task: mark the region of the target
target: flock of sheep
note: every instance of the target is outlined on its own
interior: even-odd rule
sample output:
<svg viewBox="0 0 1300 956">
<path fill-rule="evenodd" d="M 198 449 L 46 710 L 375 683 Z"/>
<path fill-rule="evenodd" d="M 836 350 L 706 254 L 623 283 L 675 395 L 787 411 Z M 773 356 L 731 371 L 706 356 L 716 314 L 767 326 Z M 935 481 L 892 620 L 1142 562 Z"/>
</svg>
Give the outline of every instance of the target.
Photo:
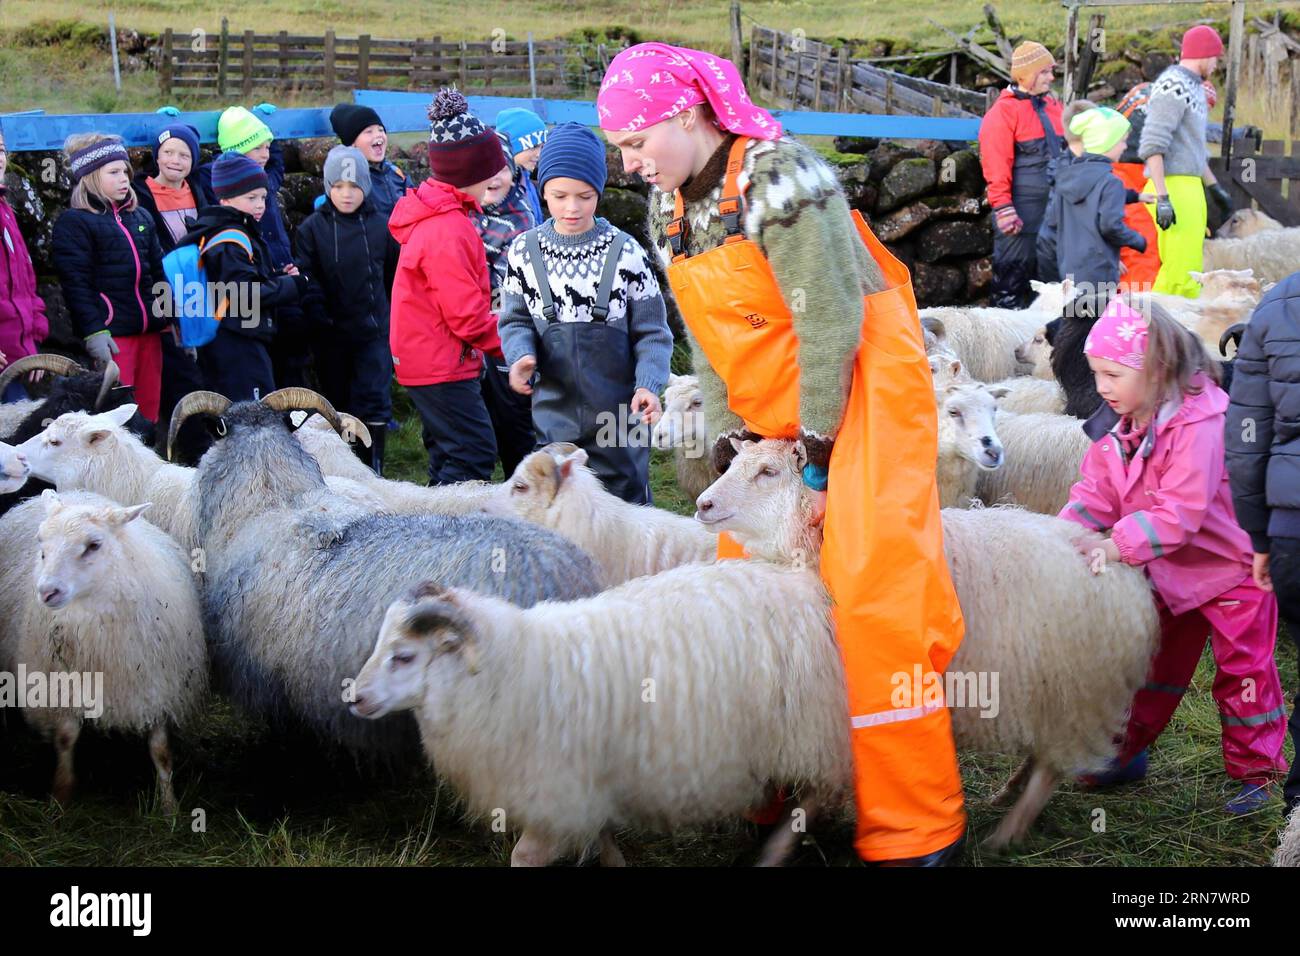
<svg viewBox="0 0 1300 956">
<path fill-rule="evenodd" d="M 675 449 L 681 488 L 698 502 L 695 519 L 624 503 L 604 490 L 578 447 L 557 443 L 530 454 L 506 481 L 431 488 L 379 478 L 357 460 L 348 441 L 368 441 L 364 426 L 307 389 L 286 389 L 240 405 L 207 391 L 188 395 L 174 413 L 169 440 L 198 418 L 219 437 L 193 468 L 169 463 L 141 439 L 142 421 L 111 367 L 99 375 L 52 356 L 32 356 L 0 374 L 0 382 L 39 367 L 56 376 L 46 399 L 0 410 L 0 670 L 104 672 L 103 727 L 147 735 L 165 810 L 175 810 L 168 733 L 201 715 L 207 694 L 221 694 L 274 728 L 310 729 L 322 746 L 391 761 L 427 758 L 477 817 L 501 811 L 520 836 L 511 863 L 531 866 L 594 850 L 603 864 L 623 863 L 614 833 L 625 825 L 665 830 L 733 819 L 783 789 L 791 815 L 851 814 L 852 773 L 843 672 L 817 562 L 821 541 L 800 476 L 806 453 L 797 441 L 733 442 L 734 459 L 720 476 L 714 470 L 699 389 L 688 375 L 671 380 L 654 442 Z M 1071 292 L 1056 285 L 1024 312 L 971 308 L 922 312 L 939 422 L 938 476 L 947 560 L 967 627 L 951 673 L 999 675 L 997 711 L 952 706 L 956 743 L 967 751 L 1019 754 L 1025 761 L 992 801 L 1012 805 L 986 843 L 999 849 L 1025 835 L 1061 781 L 1106 762 L 1159 639 L 1158 617 L 1143 573 L 1121 565 L 1095 576 L 1073 547 L 1078 528 L 1056 518 L 1088 444 L 1070 407 L 1058 325 L 1053 349 L 1044 330 Z M 83 715 L 69 709 L 24 709 L 58 751 L 54 796 L 66 801 L 75 785 L 73 754 Z M 1259 280 L 1236 273 L 1209 276 L 1189 328 L 1229 301 L 1260 294 Z M 777 826 L 761 851 L 761 863 L 782 863 L 798 839 L 793 826 Z M 751 554 L 751 561 L 714 561 L 717 533 L 730 531 Z M 1294 818 L 1276 862 L 1298 862 L 1300 817 Z M 57 489 L 23 498 L 39 480 Z"/>
</svg>

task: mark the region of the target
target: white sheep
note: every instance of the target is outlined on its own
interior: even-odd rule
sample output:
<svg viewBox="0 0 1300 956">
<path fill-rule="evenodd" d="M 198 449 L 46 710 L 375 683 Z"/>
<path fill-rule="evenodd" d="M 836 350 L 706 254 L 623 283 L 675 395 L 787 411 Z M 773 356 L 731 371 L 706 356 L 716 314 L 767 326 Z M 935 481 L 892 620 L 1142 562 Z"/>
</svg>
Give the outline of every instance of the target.
<svg viewBox="0 0 1300 956">
<path fill-rule="evenodd" d="M 828 600 L 816 572 L 739 560 L 683 567 L 628 582 L 590 598 L 522 608 L 486 594 L 428 584 L 388 607 L 375 647 L 356 680 L 353 713 L 369 719 L 413 708 L 431 765 L 461 794 L 476 817 L 504 810 L 506 821 L 524 832 L 511 857 L 511 865 L 541 865 L 599 841 L 601 863 L 620 866 L 623 861 L 611 832 L 624 824 L 666 829 L 731 819 L 769 799 L 771 784 L 802 790 L 806 814 L 825 801 L 837 804 L 850 786 L 851 768 L 842 663 L 831 630 Z M 764 863 L 778 863 L 793 843 L 789 826 L 780 829 L 764 852 Z"/>
<path fill-rule="evenodd" d="M 655 448 L 673 448 L 676 482 L 683 494 L 693 500 L 718 476 L 713 466 L 705 419 L 703 394 L 695 375 L 671 375 L 663 396 L 663 412 L 652 433 L 652 443 Z"/>
<path fill-rule="evenodd" d="M 996 428 L 997 400 L 1004 392 L 979 383 L 958 381 L 949 384 L 936 392 L 938 423 L 938 445 L 936 469 L 940 502 L 942 507 L 967 507 L 974 495 L 981 474 L 1001 467 L 1004 455 L 1002 444 Z"/>
<path fill-rule="evenodd" d="M 8 494 L 19 490 L 25 483 L 30 472 L 30 468 L 25 455 L 14 446 L 0 442 L 0 494 Z"/>
<path fill-rule="evenodd" d="M 1270 230 L 1281 230 L 1285 228 L 1281 223 L 1261 211 L 1250 208 L 1243 208 L 1235 211 L 1228 217 L 1215 234 L 1217 238 L 1239 238 Z"/>
<path fill-rule="evenodd" d="M 979 473 L 975 494 L 985 505 L 1015 504 L 1037 513 L 1056 515 L 1068 502 L 1069 490 L 1079 478 L 1079 469 L 1091 443 L 1079 419 L 1061 414 L 1032 413 L 1019 415 L 999 412 L 996 423 L 997 433 L 1003 445 L 1003 464 L 998 470 Z"/>
<path fill-rule="evenodd" d="M 1066 398 L 1063 390 L 1053 377 L 1050 381 L 1035 377 L 1021 375 L 983 386 L 997 399 L 998 410 L 1018 414 L 1038 412 L 1060 414 L 1065 410 Z M 960 360 L 946 353 L 938 352 L 929 357 L 937 394 L 950 384 L 978 384 L 965 371 Z"/>
<path fill-rule="evenodd" d="M 1030 368 L 1029 375 L 1035 378 L 1048 381 L 1056 381 L 1050 363 L 1052 347 L 1047 340 L 1047 333 L 1045 325 L 1034 332 L 1033 336 L 1018 346 L 1014 354 L 1018 362 Z"/>
<path fill-rule="evenodd" d="M 1123 729 L 1128 706 L 1142 683 L 1159 638 L 1159 617 L 1143 571 L 1114 564 L 1095 575 L 1073 543 L 1084 531 L 1068 521 L 1011 508 L 942 511 L 945 556 L 965 622 L 965 636 L 948 669 L 947 684 L 957 696 L 948 695 L 957 747 L 984 752 L 1026 754 L 1028 759 L 992 802 L 1008 803 L 1023 782 L 1025 790 L 985 845 L 997 849 L 1024 836 L 1061 780 L 1085 769 L 1102 767 L 1115 753 L 1115 736 Z M 699 507 L 758 558 L 812 565 L 820 551 L 820 527 L 808 521 L 809 501 L 798 474 L 806 455 L 797 441 L 735 442 L 738 453 L 727 472 L 700 498 Z M 992 694 L 975 702 L 961 700 L 983 679 Z M 755 475 L 773 471 L 779 479 L 756 481 Z"/>
<path fill-rule="evenodd" d="M 1051 317 L 1034 310 L 1014 310 L 974 307 L 937 307 L 919 310 L 922 326 L 934 335 L 939 345 L 950 351 L 959 358 L 970 375 L 979 381 L 992 382 L 1022 374 L 1027 370 L 1016 359 L 1015 350 Z"/>
<path fill-rule="evenodd" d="M 1054 282 L 1044 282 L 1040 280 L 1031 280 L 1030 284 L 1035 296 L 1028 307 L 1029 311 L 1039 313 L 1043 319 L 1043 324 L 1061 315 L 1067 302 L 1073 298 L 1076 292 L 1072 278 L 1068 277 L 1062 281 Z"/>
<path fill-rule="evenodd" d="M 75 675 L 92 676 L 94 701 L 64 699 L 22 709 L 25 720 L 54 742 L 58 757 L 52 795 L 66 805 L 74 787 L 73 750 L 86 716 L 104 730 L 147 735 L 165 812 L 176 812 L 168 731 L 196 715 L 207 691 L 207 657 L 199 599 L 189 558 L 175 541 L 140 516 L 149 504 L 124 507 L 96 495 L 47 492 L 12 509 L 0 522 L 0 549 L 11 559 L 0 573 L 0 589 L 5 595 L 0 631 L 1 656 L 7 669 L 47 675 L 53 695 L 55 676 L 68 689 Z"/>
<path fill-rule="evenodd" d="M 1277 867 L 1300 867 L 1300 805 L 1297 805 L 1290 814 L 1288 821 L 1279 838 L 1279 845 L 1273 857 L 1272 864 Z"/>
<path fill-rule="evenodd" d="M 1260 231 L 1238 238 L 1217 238 L 1204 241 L 1203 268 L 1207 271 L 1220 269 L 1237 270 L 1252 269 L 1256 278 L 1263 282 L 1279 282 L 1295 271 L 1300 258 L 1300 227 Z"/>
<path fill-rule="evenodd" d="M 659 508 L 630 504 L 607 491 L 594 473 L 586 466 L 587 452 L 570 443 L 554 443 L 525 457 L 507 480 L 496 488 L 482 510 L 501 517 L 518 517 L 558 532 L 590 554 L 601 568 L 606 587 L 685 564 L 713 560 L 717 550 L 717 537 L 696 521 Z"/>
<path fill-rule="evenodd" d="M 192 492 L 195 469 L 166 462 L 124 426 L 137 408 L 131 403 L 96 415 L 78 411 L 62 415 L 19 448 L 26 457 L 33 477 L 52 483 L 60 491 L 91 491 L 128 506 L 151 501 L 154 522 L 188 550 L 197 546 L 195 501 Z M 346 478 L 332 477 L 326 479 L 331 491 L 372 513 L 384 510 L 384 503 L 369 486 Z"/>
<path fill-rule="evenodd" d="M 430 487 L 409 482 L 382 478 L 358 459 L 347 442 L 320 415 L 311 414 L 294 433 L 299 443 L 316 459 L 333 490 L 339 491 L 342 486 L 332 479 L 346 479 L 364 488 L 377 499 L 382 510 L 395 514 L 429 514 L 462 515 L 478 511 L 497 486 L 488 481 L 466 481 L 444 486 Z M 350 415 L 339 415 L 345 424 L 345 431 L 369 446 L 369 435 L 364 425 Z"/>
</svg>

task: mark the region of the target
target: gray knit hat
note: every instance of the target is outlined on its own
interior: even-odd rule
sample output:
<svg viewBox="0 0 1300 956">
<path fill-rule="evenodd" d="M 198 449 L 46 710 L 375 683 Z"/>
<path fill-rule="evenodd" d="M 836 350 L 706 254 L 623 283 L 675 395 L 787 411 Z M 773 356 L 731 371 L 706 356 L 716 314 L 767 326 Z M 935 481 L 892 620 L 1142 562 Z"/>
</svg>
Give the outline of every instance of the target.
<svg viewBox="0 0 1300 956">
<path fill-rule="evenodd" d="M 323 177 L 327 192 L 336 182 L 343 181 L 355 183 L 365 196 L 369 196 L 371 191 L 371 176 L 368 163 L 363 153 L 355 147 L 342 145 L 331 148 L 323 165 Z"/>
</svg>

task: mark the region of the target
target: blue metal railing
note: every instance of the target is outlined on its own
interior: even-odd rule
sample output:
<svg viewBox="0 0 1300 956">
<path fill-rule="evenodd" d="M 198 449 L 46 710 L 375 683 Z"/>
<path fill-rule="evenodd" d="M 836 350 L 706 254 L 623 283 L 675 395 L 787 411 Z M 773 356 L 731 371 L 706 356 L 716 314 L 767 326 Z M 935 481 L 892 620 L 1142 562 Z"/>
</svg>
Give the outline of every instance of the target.
<svg viewBox="0 0 1300 956">
<path fill-rule="evenodd" d="M 219 110 L 185 112 L 175 118 L 154 113 L 90 114 L 46 114 L 40 110 L 0 115 L 0 124 L 9 152 L 61 149 L 69 134 L 96 131 L 118 135 L 130 146 L 150 146 L 158 130 L 178 119 L 197 127 L 202 142 L 215 142 Z M 888 115 L 773 110 L 788 132 L 796 134 L 911 139 L 974 140 L 978 134 L 979 120 Z M 544 99 L 469 95 L 467 99 L 473 112 L 490 125 L 501 110 L 516 107 L 530 108 L 550 124 L 573 121 L 596 127 L 596 109 L 592 101 Z M 425 132 L 429 126 L 425 108 L 433 95 L 429 93 L 369 90 L 354 91 L 354 102 L 376 108 L 390 132 Z M 278 140 L 334 136 L 328 121 L 329 107 L 279 109 L 264 119 Z"/>
</svg>

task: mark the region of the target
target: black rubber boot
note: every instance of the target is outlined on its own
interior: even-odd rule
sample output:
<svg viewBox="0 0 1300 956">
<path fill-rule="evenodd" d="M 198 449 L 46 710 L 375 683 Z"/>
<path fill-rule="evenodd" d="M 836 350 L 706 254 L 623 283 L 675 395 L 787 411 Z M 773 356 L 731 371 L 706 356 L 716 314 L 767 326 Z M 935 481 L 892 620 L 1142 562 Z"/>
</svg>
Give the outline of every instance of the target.
<svg viewBox="0 0 1300 956">
<path fill-rule="evenodd" d="M 369 461 L 367 462 L 377 476 L 382 477 L 384 462 L 386 437 L 388 432 L 387 424 L 382 422 L 370 422 L 366 425 L 370 430 L 372 441 L 371 447 L 367 449 Z"/>
</svg>

